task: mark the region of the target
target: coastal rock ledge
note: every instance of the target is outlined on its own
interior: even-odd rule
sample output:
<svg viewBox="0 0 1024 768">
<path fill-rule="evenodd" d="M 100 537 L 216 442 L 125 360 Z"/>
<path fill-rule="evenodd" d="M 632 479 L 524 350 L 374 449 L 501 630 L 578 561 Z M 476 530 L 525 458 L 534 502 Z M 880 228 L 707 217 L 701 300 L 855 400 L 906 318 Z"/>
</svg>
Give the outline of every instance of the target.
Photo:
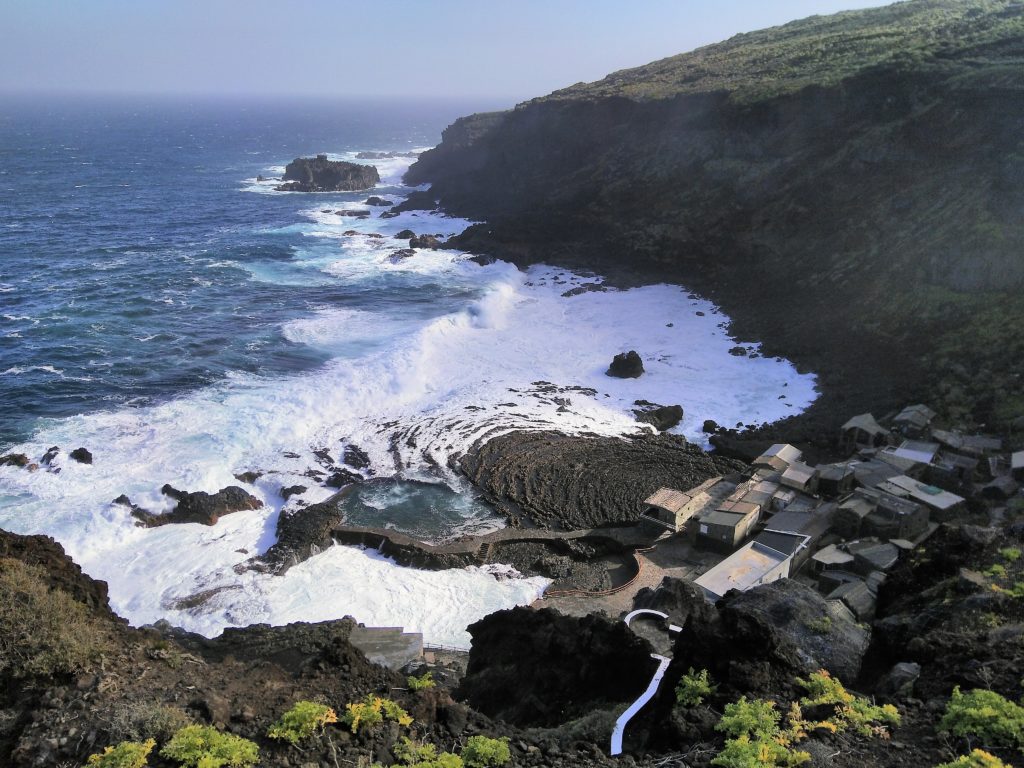
<svg viewBox="0 0 1024 768">
<path fill-rule="evenodd" d="M 354 191 L 372 188 L 381 180 L 375 166 L 339 161 L 328 160 L 324 153 L 312 158 L 297 158 L 287 165 L 283 177 L 284 183 L 274 188 L 278 191 L 319 192 L 326 191 Z"/>
</svg>

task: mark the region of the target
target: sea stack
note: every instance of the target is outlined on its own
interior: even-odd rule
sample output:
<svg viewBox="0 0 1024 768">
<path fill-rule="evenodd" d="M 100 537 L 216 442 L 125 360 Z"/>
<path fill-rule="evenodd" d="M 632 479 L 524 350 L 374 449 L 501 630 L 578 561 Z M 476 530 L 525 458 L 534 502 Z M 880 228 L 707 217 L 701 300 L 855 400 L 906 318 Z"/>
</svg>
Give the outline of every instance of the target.
<svg viewBox="0 0 1024 768">
<path fill-rule="evenodd" d="M 379 183 L 380 178 L 376 167 L 349 162 L 328 160 L 325 154 L 320 154 L 313 158 L 297 158 L 287 165 L 283 177 L 284 183 L 274 188 L 278 191 L 319 192 L 326 191 L 354 191 L 368 189 Z"/>
</svg>

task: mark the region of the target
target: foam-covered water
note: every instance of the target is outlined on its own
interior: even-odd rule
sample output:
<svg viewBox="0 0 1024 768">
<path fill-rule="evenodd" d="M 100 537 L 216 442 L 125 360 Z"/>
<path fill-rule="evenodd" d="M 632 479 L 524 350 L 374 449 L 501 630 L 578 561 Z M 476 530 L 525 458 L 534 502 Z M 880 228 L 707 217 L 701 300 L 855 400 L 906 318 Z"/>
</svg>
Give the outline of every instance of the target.
<svg viewBox="0 0 1024 768">
<path fill-rule="evenodd" d="M 635 399 L 684 406 L 687 415 L 677 431 L 699 440 L 702 421 L 758 423 L 793 414 L 814 399 L 813 381 L 779 359 L 732 356 L 723 317 L 713 306 L 672 285 L 564 294 L 601 279 L 541 266 L 522 273 L 508 264 L 477 265 L 460 252 L 420 250 L 410 258 L 395 258 L 400 229 L 450 236 L 469 222 L 418 211 L 390 219 L 338 217 L 336 210 L 360 208 L 366 193 L 281 194 L 256 176 L 276 176 L 292 155 L 269 138 L 244 161 L 221 149 L 222 168 L 211 174 L 219 210 L 237 206 L 245 216 L 191 216 L 163 243 L 143 244 L 143 228 L 126 245 L 117 218 L 66 257 L 71 273 L 55 301 L 29 295 L 39 276 L 3 267 L 0 284 L 22 298 L 10 305 L 0 296 L 7 333 L 47 332 L 38 344 L 17 336 L 0 350 L 0 389 L 7 402 L 24 405 L 37 387 L 35 404 L 2 416 L 7 449 L 38 457 L 54 444 L 64 448 L 49 472 L 0 467 L 0 525 L 16 532 L 53 534 L 89 574 L 108 580 L 113 608 L 137 624 L 162 618 L 209 635 L 231 625 L 355 616 L 368 624 L 402 625 L 438 643 L 465 645 L 465 626 L 486 612 L 533 600 L 547 584 L 544 579 L 501 578 L 479 569 L 427 573 L 399 567 L 371 552 L 336 546 L 277 578 L 233 568 L 272 545 L 284 487 L 303 484 L 308 490 L 287 503 L 320 501 L 332 493 L 307 476 L 321 465 L 320 449 L 337 459 L 347 444 L 366 450 L 375 475 L 436 484 L 374 483 L 351 502 L 353 523 L 396 527 L 429 539 L 498 527 L 502 522 L 477 502 L 450 463 L 476 441 L 514 429 L 551 429 L 614 435 L 640 430 L 631 413 Z M 168 508 L 161 485 L 214 492 L 250 469 L 263 474 L 249 489 L 264 501 L 264 509 L 227 516 L 211 528 L 192 524 L 138 529 L 126 508 L 109 502 L 123 492 L 152 512 Z M 346 160 L 362 149 L 406 149 L 430 144 L 410 129 L 405 143 L 372 136 L 308 146 Z M 604 373 L 613 354 L 629 349 L 640 351 L 647 372 L 639 379 L 612 379 Z M 396 200 L 410 191 L 399 185 L 407 157 L 375 161 L 383 180 L 374 194 Z M 27 256 L 37 252 L 39 233 L 30 238 L 5 233 Z M 92 466 L 69 461 L 66 451 L 81 445 L 93 452 Z M 82 269 L 82 251 L 107 254 Z M 101 267 L 116 277 L 96 278 Z"/>
</svg>

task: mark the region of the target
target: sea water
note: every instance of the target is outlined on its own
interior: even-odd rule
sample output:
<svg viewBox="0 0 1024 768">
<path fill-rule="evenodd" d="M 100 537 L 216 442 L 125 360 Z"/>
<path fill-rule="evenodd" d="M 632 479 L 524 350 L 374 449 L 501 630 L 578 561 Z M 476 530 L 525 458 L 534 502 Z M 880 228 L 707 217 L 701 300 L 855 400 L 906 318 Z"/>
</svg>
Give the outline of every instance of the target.
<svg viewBox="0 0 1024 768">
<path fill-rule="evenodd" d="M 397 201 L 410 192 L 400 181 L 412 159 L 357 160 L 358 151 L 414 152 L 435 144 L 444 125 L 477 105 L 445 104 L 152 102 L 147 101 L 11 102 L 0 116 L 0 451 L 21 452 L 36 460 L 52 445 L 62 450 L 49 469 L 0 468 L 0 526 L 14 532 L 51 534 L 90 575 L 108 581 L 113 609 L 137 625 L 162 619 L 211 636 L 228 626 L 356 616 L 359 621 L 424 632 L 428 642 L 466 646 L 465 626 L 491 611 L 533 601 L 548 583 L 500 566 L 428 572 L 400 567 L 371 550 L 335 546 L 278 577 L 236 568 L 272 545 L 281 509 L 323 500 L 333 493 L 308 475 L 322 467 L 322 450 L 338 461 L 347 444 L 369 455 L 375 481 L 345 501 L 351 523 L 393 528 L 432 542 L 503 525 L 453 468 L 456 458 L 478 442 L 517 428 L 620 436 L 637 431 L 634 400 L 683 405 L 687 416 L 675 431 L 699 442 L 705 418 L 724 425 L 761 423 L 797 413 L 815 398 L 814 379 L 780 359 L 733 355 L 722 312 L 676 285 L 654 285 L 627 290 L 571 291 L 603 279 L 539 265 L 524 272 L 501 262 L 482 267 L 457 250 L 419 250 L 409 258 L 396 257 L 399 230 L 449 237 L 472 223 L 434 213 L 408 212 L 387 220 L 363 203 L 369 193 Z M 261 475 L 248 489 L 265 507 L 227 516 L 211 527 L 194 524 L 140 529 L 125 506 L 110 503 L 122 493 L 152 512 L 172 507 L 161 486 L 215 492 L 249 470 Z M 291 158 L 319 154 L 378 166 L 382 182 L 370 192 L 305 194 L 274 191 L 275 181 Z M 613 354 L 630 349 L 640 352 L 647 372 L 636 380 L 604 375 Z M 93 465 L 78 464 L 67 453 L 80 445 L 93 452 Z M 308 489 L 285 503 L 279 490 L 296 484 Z M 336 215 L 345 209 L 371 210 L 366 220 Z"/>
</svg>

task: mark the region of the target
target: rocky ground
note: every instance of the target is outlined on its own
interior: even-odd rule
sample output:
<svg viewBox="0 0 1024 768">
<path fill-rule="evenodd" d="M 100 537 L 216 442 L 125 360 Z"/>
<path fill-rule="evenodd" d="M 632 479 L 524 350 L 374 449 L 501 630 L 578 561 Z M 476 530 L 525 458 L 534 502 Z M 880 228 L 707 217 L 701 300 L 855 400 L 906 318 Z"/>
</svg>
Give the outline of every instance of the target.
<svg viewBox="0 0 1024 768">
<path fill-rule="evenodd" d="M 550 431 L 529 432 L 517 431 L 490 440 L 470 451 L 459 463 L 465 474 L 513 525 L 529 525 L 569 530 L 632 522 L 639 518 L 643 500 L 660 487 L 692 488 L 710 477 L 736 472 L 743 464 L 707 453 L 678 436 L 643 434 L 627 437 L 570 436 Z"/>
</svg>

